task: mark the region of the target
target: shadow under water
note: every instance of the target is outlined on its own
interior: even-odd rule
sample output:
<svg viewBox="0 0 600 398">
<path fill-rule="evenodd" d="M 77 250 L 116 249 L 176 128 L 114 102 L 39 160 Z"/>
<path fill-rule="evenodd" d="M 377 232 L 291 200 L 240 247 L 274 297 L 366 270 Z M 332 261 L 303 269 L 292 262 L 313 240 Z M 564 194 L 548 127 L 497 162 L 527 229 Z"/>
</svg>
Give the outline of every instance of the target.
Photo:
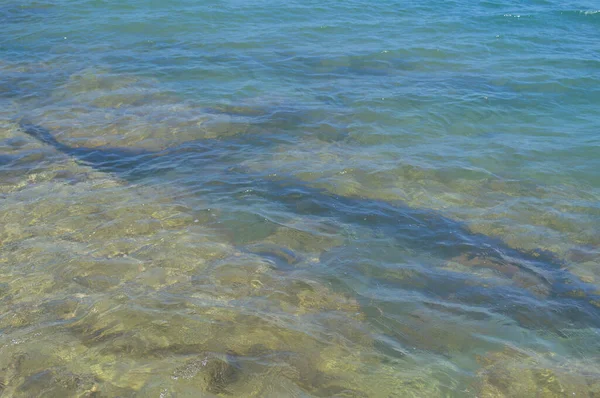
<svg viewBox="0 0 600 398">
<path fill-rule="evenodd" d="M 433 298 L 481 307 L 514 319 L 523 327 L 560 333 L 562 328 L 585 327 L 600 328 L 600 299 L 596 286 L 585 283 L 565 269 L 566 264 L 554 254 L 546 251 L 527 252 L 510 247 L 501 240 L 470 231 L 463 223 L 447 218 L 433 210 L 411 208 L 402 203 L 336 195 L 293 177 L 273 174 L 264 175 L 239 166 L 257 147 L 263 150 L 273 145 L 268 136 L 253 136 L 251 144 L 246 137 L 230 137 L 225 140 L 207 139 L 189 142 L 159 151 L 150 151 L 126 148 L 98 148 L 72 147 L 58 141 L 48 129 L 22 119 L 19 125 L 23 132 L 88 166 L 126 180 L 178 185 L 225 208 L 238 209 L 250 204 L 281 207 L 295 214 L 311 216 L 339 224 L 351 224 L 392 239 L 395 245 L 405 250 L 431 255 L 424 262 L 454 261 L 469 267 L 485 268 L 512 280 L 514 285 L 482 288 L 467 280 L 436 267 L 426 273 L 420 272 L 416 277 L 398 280 L 374 273 L 369 275 L 377 284 L 422 292 Z M 358 268 L 357 253 L 344 248 L 334 248 L 320 255 L 320 263 L 326 267 L 313 272 L 323 272 L 326 277 L 332 277 L 332 269 Z M 281 250 L 277 251 L 252 246 L 252 239 L 238 240 L 233 242 L 249 252 L 271 255 L 288 265 L 295 263 L 294 254 Z M 539 311 L 523 298 L 529 297 L 545 299 L 546 306 Z M 359 298 L 368 313 L 376 310 L 369 307 L 368 300 Z M 372 250 L 356 242 L 355 250 Z M 236 235 L 235 227 L 231 227 L 226 233 Z M 383 254 L 373 252 L 374 261 Z"/>
</svg>

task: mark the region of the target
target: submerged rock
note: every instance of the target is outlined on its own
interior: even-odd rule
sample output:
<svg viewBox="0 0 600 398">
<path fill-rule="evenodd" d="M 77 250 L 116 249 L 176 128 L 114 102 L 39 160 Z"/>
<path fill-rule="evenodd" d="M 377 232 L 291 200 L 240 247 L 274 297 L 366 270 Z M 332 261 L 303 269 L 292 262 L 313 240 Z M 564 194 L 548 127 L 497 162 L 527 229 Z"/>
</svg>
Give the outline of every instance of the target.
<svg viewBox="0 0 600 398">
<path fill-rule="evenodd" d="M 263 243 L 259 243 L 247 247 L 246 250 L 252 253 L 271 259 L 280 267 L 287 267 L 296 265 L 301 260 L 300 256 L 290 249 L 275 244 Z"/>
<path fill-rule="evenodd" d="M 280 227 L 266 240 L 270 243 L 288 248 L 294 251 L 310 253 L 316 256 L 334 247 L 339 246 L 343 243 L 342 231 L 336 226 L 323 223 L 315 223 L 310 220 L 300 219 L 296 221 L 298 225 Z M 295 255 L 298 260 L 299 256 Z"/>
<path fill-rule="evenodd" d="M 485 398 L 508 397 L 542 397 L 546 398 L 571 397 L 596 397 L 600 391 L 597 381 L 600 375 L 597 368 L 573 364 L 557 366 L 541 358 L 532 357 L 514 349 L 507 349 L 502 351 L 493 352 L 484 356 L 478 357 L 478 361 L 482 366 L 477 373 L 479 380 L 477 384 L 478 396 Z"/>
<path fill-rule="evenodd" d="M 89 374 L 75 374 L 63 368 L 52 368 L 39 371 L 26 377 L 25 379 L 16 390 L 17 396 L 28 396 L 32 397 L 36 396 L 53 397 L 90 396 L 97 391 L 97 381 L 93 375 Z"/>
<path fill-rule="evenodd" d="M 183 365 L 175 370 L 173 377 L 174 380 L 183 379 L 191 380 L 198 385 L 204 390 L 216 394 L 229 394 L 229 387 L 238 380 L 240 370 L 236 362 L 234 353 L 227 354 L 224 358 L 215 353 L 206 352 L 195 358 L 189 360 Z"/>
<path fill-rule="evenodd" d="M 317 397 L 348 396 L 359 397 L 358 393 L 351 395 L 336 395 L 340 393 L 351 393 L 352 391 L 335 383 L 340 381 L 337 377 L 330 375 L 326 372 L 322 371 L 317 365 L 318 355 L 313 356 L 298 352 L 272 350 L 262 344 L 256 344 L 249 348 L 248 355 L 256 362 L 278 363 L 278 374 L 294 383 L 302 390 L 308 392 L 312 395 Z"/>
<path fill-rule="evenodd" d="M 491 270 L 511 280 L 517 286 L 529 291 L 539 298 L 543 298 L 548 297 L 551 293 L 551 286 L 544 277 L 533 272 L 529 272 L 514 264 L 506 262 L 502 262 L 492 258 L 481 256 L 467 254 L 463 254 L 451 259 L 450 262 L 454 262 L 473 269 L 483 268 Z"/>
</svg>

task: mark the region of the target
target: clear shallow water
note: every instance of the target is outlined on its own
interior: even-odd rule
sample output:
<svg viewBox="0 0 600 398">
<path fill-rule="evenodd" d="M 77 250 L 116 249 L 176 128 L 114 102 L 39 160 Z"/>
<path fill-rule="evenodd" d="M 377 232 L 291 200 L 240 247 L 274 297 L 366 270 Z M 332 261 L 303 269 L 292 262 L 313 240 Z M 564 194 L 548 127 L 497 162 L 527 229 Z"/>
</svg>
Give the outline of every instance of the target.
<svg viewBox="0 0 600 398">
<path fill-rule="evenodd" d="M 600 392 L 600 230 L 600 150 L 598 108 L 600 101 L 600 11 L 596 2 L 377 2 L 175 2 L 4 2 L 0 3 L 0 292 L 0 375 L 5 396 L 271 396 L 403 397 L 408 396 L 597 396 Z"/>
</svg>

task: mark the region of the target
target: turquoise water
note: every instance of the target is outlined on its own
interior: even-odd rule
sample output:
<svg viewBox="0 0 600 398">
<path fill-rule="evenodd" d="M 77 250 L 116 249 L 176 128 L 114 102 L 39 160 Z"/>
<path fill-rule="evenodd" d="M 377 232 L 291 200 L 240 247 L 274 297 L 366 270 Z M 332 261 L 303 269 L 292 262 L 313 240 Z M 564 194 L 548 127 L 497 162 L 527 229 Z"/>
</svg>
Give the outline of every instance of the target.
<svg viewBox="0 0 600 398">
<path fill-rule="evenodd" d="M 343 1 L 326 3 L 313 1 L 18 1 L 0 0 L 0 391 L 7 397 L 190 397 L 203 396 L 292 397 L 579 397 L 600 395 L 600 4 L 593 1 Z"/>
</svg>

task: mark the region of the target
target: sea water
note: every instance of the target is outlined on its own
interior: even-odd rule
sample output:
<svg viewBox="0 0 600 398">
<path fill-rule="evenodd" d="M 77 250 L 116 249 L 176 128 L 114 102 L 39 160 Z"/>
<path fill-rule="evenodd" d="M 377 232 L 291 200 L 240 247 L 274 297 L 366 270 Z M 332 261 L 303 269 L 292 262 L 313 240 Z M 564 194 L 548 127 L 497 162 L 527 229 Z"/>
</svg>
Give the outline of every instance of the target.
<svg viewBox="0 0 600 398">
<path fill-rule="evenodd" d="M 530 397 L 597 396 L 600 391 L 600 3 L 589 0 L 408 1 L 218 0 L 198 1 L 1 0 L 0 8 L 0 387 L 7 397 L 162 397 L 232 396 L 249 397 Z"/>
</svg>

